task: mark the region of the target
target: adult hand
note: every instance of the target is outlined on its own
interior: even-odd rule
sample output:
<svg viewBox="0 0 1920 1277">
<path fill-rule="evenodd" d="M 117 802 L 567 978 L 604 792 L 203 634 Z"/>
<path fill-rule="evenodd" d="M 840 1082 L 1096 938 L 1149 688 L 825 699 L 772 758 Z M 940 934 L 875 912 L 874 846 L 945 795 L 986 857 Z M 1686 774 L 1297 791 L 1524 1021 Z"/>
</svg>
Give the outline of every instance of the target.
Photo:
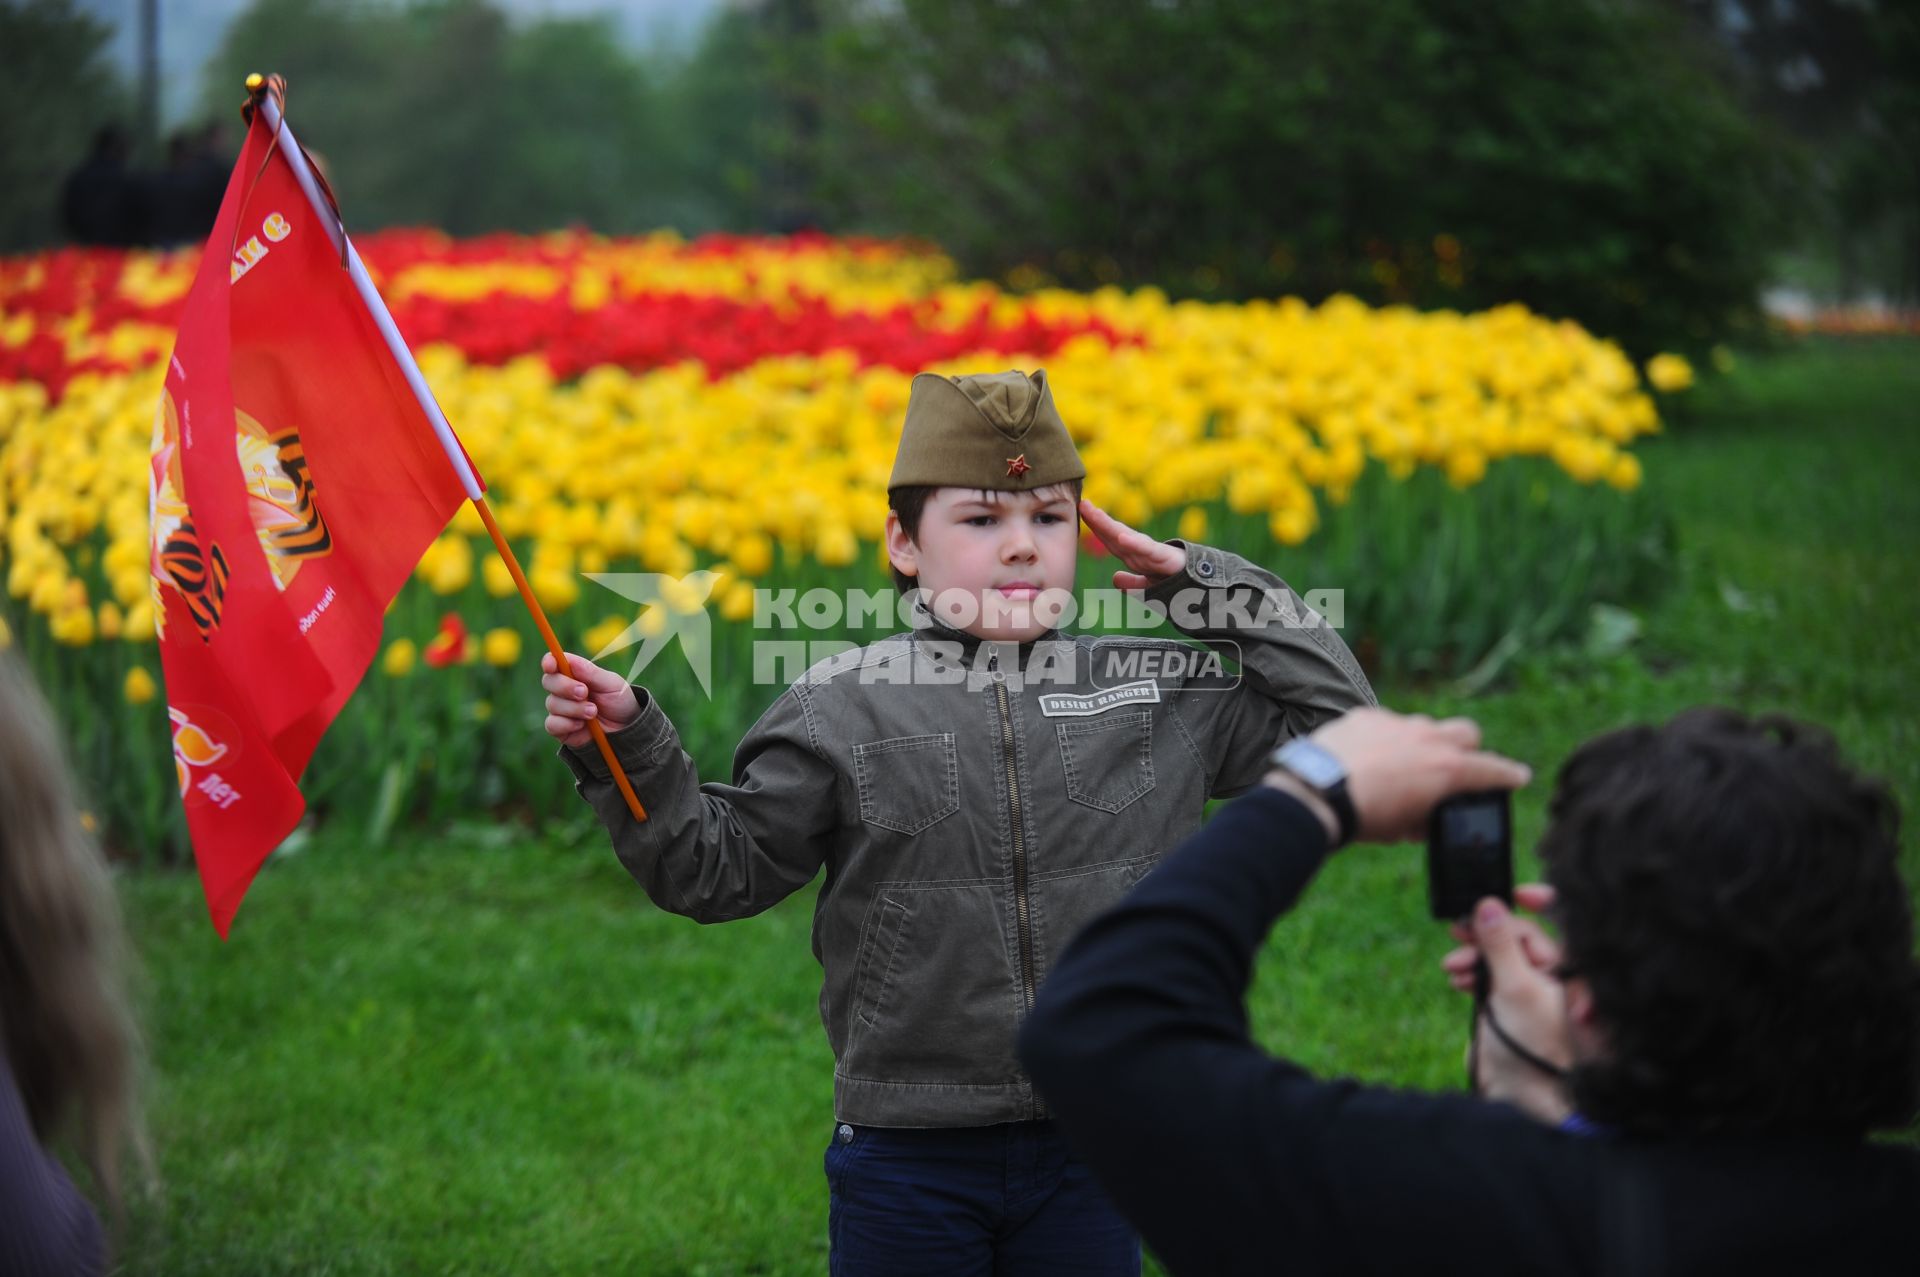
<svg viewBox="0 0 1920 1277">
<path fill-rule="evenodd" d="M 1443 957 L 1442 964 L 1454 988 L 1472 995 L 1477 964 L 1483 957 L 1489 970 L 1490 986 L 1487 1007 L 1506 1034 L 1533 1054 L 1564 1071 L 1572 1065 L 1572 1048 L 1565 987 L 1554 971 L 1561 961 L 1561 946 L 1532 919 L 1515 916 L 1498 899 L 1488 898 L 1479 904 L 1469 923 L 1452 929 L 1463 945 Z M 1478 1093 L 1487 1098 L 1512 1103 L 1541 1121 L 1557 1126 L 1572 1110 L 1564 1081 L 1518 1055 L 1488 1027 L 1485 1011 L 1473 1028 Z M 1516 904 L 1535 913 L 1551 907 L 1553 890 L 1538 883 L 1516 887 Z"/>
<path fill-rule="evenodd" d="M 1473 929 L 1470 921 L 1451 923 L 1448 930 L 1459 945 L 1440 960 L 1449 982 L 1456 991 L 1471 994 L 1475 987 L 1475 970 L 1481 951 L 1475 943 Z M 1534 918 L 1518 917 L 1512 920 L 1524 955 L 1533 970 L 1551 974 L 1561 961 L 1562 947 Z M 1554 903 L 1555 893 L 1552 887 L 1538 882 L 1517 885 L 1514 891 L 1516 906 L 1532 914 L 1544 914 Z"/>
<path fill-rule="evenodd" d="M 1113 579 L 1115 587 L 1124 590 L 1143 589 L 1180 571 L 1185 566 L 1185 552 L 1180 548 L 1152 538 L 1115 519 L 1084 497 L 1079 504 L 1081 518 L 1111 553 L 1122 562 L 1124 570 L 1115 572 Z"/>
<path fill-rule="evenodd" d="M 1314 731 L 1308 738 L 1338 758 L 1348 773 L 1347 789 L 1357 817 L 1356 841 L 1391 842 L 1425 838 L 1429 813 L 1438 802 L 1454 794 L 1479 790 L 1519 788 L 1531 779 L 1531 771 L 1523 763 L 1480 749 L 1481 729 L 1466 717 L 1441 720 L 1368 707 L 1352 711 Z"/>
</svg>

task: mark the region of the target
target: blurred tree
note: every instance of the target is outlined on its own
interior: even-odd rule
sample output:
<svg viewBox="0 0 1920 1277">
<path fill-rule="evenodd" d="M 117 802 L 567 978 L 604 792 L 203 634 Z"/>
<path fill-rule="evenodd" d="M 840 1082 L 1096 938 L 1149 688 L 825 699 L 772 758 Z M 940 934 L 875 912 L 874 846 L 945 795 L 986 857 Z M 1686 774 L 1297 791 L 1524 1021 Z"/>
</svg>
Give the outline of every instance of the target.
<svg viewBox="0 0 1920 1277">
<path fill-rule="evenodd" d="M 606 19 L 540 21 L 518 28 L 486 0 L 445 0 L 399 8 L 337 0 L 258 0 L 235 23 L 208 73 L 207 101 L 230 110 L 248 70 L 278 70 L 289 81 L 289 113 L 305 146 L 324 155 L 353 225 L 428 224 L 460 235 L 500 229 L 535 230 L 579 221 L 611 233 L 654 227 L 677 205 L 663 181 L 669 166 L 646 73 L 623 51 Z"/>
<path fill-rule="evenodd" d="M 760 14 L 747 7 L 731 6 L 718 12 L 705 28 L 693 52 L 683 63 L 661 68 L 661 144 L 673 167 L 668 183 L 676 201 L 668 222 L 684 229 L 764 230 L 776 224 L 772 175 L 782 153 L 798 170 L 801 187 L 811 190 L 811 170 L 800 166 L 790 130 L 781 128 L 781 89 L 793 90 L 805 81 L 782 62 L 795 51 L 782 45 L 775 27 L 760 21 Z"/>
<path fill-rule="evenodd" d="M 497 209 L 495 224 L 527 229 L 568 220 L 610 233 L 650 230 L 677 221 L 680 201 L 672 187 L 673 159 L 662 131 L 656 91 L 643 71 L 619 46 L 609 20 L 538 22 L 517 35 L 508 48 L 498 161 L 490 175 L 514 206 Z"/>
<path fill-rule="evenodd" d="M 1905 0 L 1675 0 L 1727 50 L 1746 99 L 1805 143 L 1816 182 L 1811 248 L 1833 259 L 1836 289 L 1844 296 L 1874 286 L 1907 301 L 1920 301 L 1920 6 Z"/>
<path fill-rule="evenodd" d="M 76 11 L 71 0 L 0 0 L 0 251 L 14 251 L 51 242 L 60 237 L 59 211 L 63 181 L 88 153 L 90 139 L 102 125 L 125 116 L 125 92 L 100 55 L 110 32 L 95 20 Z"/>
<path fill-rule="evenodd" d="M 1075 285 L 1158 282 L 1185 296 L 1353 292 L 1378 300 L 1474 306 L 1519 299 L 1547 313 L 1574 317 L 1641 350 L 1714 341 L 1751 314 L 1783 187 L 1771 142 L 1725 88 L 1694 30 L 1667 6 L 1632 0 L 1372 0 L 1294 0 L 1278 6 L 1224 0 L 902 0 L 890 6 L 835 0 L 814 81 L 823 104 L 818 189 L 835 220 L 932 234 L 976 271 L 1056 278 Z"/>
</svg>

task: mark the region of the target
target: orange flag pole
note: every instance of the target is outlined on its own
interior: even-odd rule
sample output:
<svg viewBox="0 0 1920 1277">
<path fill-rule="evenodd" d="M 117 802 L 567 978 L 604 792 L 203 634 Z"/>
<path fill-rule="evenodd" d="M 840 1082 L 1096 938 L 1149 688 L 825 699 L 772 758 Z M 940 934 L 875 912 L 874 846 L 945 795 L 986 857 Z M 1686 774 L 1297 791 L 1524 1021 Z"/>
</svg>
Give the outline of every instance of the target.
<svg viewBox="0 0 1920 1277">
<path fill-rule="evenodd" d="M 426 383 L 424 377 L 345 231 L 331 202 L 323 195 L 304 153 L 285 124 L 280 97 L 285 82 L 249 74 L 245 84 L 255 108 L 264 111 L 267 122 L 283 144 L 278 148 L 320 221 L 338 246 L 356 289 L 455 470 L 559 668 L 571 672 L 570 662 L 485 500 L 485 490 Z M 648 819 L 599 719 L 588 720 L 589 730 L 631 814 L 639 821 Z"/>
<path fill-rule="evenodd" d="M 557 667 L 571 673 L 570 662 L 508 543 L 501 532 L 484 496 L 470 498 L 544 640 L 555 658 Z M 596 718 L 588 720 L 589 730 L 631 814 L 639 821 L 646 821 L 647 815 L 616 756 L 602 723 Z"/>
</svg>

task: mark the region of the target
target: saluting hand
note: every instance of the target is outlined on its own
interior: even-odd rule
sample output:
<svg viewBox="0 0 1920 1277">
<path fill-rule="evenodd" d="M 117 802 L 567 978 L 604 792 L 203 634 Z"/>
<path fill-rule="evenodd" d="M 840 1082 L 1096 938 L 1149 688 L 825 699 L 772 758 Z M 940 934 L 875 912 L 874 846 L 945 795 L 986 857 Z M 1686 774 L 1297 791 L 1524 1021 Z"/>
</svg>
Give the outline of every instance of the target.
<svg viewBox="0 0 1920 1277">
<path fill-rule="evenodd" d="M 1079 504 L 1081 518 L 1111 553 L 1121 561 L 1125 570 L 1114 572 L 1114 587 L 1124 590 L 1143 589 L 1180 571 L 1185 566 L 1185 554 L 1180 548 L 1152 538 L 1118 521 L 1084 497 Z"/>
</svg>

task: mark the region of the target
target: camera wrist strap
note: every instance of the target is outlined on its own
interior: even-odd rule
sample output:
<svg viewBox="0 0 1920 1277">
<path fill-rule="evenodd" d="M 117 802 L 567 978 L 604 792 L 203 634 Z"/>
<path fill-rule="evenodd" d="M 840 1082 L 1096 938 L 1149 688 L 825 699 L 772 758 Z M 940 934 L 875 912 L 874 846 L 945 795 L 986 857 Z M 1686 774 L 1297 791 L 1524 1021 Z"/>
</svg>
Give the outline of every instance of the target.
<svg viewBox="0 0 1920 1277">
<path fill-rule="evenodd" d="M 1471 1011 L 1467 1068 L 1468 1090 L 1474 1093 L 1479 1093 L 1477 1064 L 1478 1054 L 1478 1026 L 1482 1020 L 1505 1047 L 1526 1064 L 1557 1080 L 1565 1078 L 1568 1070 L 1545 1059 L 1520 1043 L 1504 1029 L 1493 1012 L 1490 1001 L 1490 973 L 1483 956 L 1476 963 L 1474 996 Z"/>
</svg>

